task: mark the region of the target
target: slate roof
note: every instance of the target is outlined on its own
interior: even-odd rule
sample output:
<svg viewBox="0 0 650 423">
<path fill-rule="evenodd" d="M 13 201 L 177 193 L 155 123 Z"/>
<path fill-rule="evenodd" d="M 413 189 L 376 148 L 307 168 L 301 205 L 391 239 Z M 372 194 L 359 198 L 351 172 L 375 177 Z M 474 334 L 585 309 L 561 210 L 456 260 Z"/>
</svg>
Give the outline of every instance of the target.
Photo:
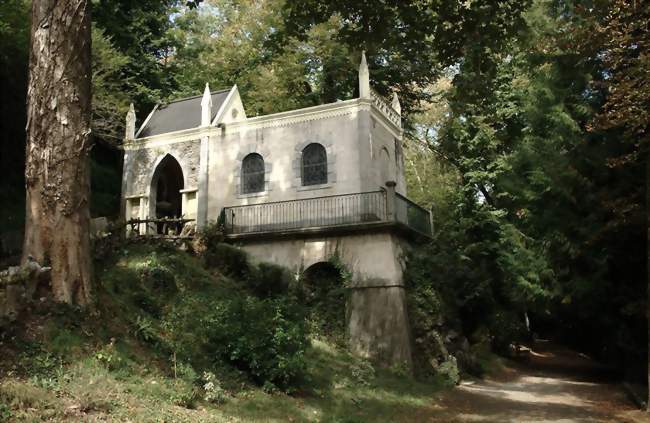
<svg viewBox="0 0 650 423">
<path fill-rule="evenodd" d="M 137 136 L 139 138 L 162 134 L 175 131 L 199 127 L 201 123 L 201 105 L 202 95 L 176 100 L 169 103 L 159 105 L 154 110 L 153 114 L 140 131 Z M 211 120 L 213 120 L 230 92 L 230 88 L 225 90 L 215 91 L 211 92 L 212 100 L 212 113 Z"/>
</svg>

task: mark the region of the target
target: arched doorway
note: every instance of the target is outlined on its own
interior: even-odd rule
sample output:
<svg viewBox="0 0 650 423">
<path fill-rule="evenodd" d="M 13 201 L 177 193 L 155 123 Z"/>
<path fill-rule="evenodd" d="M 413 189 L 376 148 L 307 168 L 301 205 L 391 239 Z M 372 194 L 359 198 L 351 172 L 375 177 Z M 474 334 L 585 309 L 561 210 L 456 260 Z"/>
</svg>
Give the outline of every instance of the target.
<svg viewBox="0 0 650 423">
<path fill-rule="evenodd" d="M 152 207 L 152 214 L 157 218 L 170 218 L 182 216 L 182 195 L 181 191 L 184 187 L 184 180 L 181 166 L 175 158 L 168 154 L 159 163 L 153 175 L 150 194 L 150 199 Z"/>
<path fill-rule="evenodd" d="M 346 301 L 347 295 L 341 271 L 332 262 L 318 262 L 307 268 L 302 275 L 302 290 L 304 297 L 304 302 L 309 311 L 309 323 L 315 333 L 341 345 L 345 345 L 346 321 Z"/>
</svg>

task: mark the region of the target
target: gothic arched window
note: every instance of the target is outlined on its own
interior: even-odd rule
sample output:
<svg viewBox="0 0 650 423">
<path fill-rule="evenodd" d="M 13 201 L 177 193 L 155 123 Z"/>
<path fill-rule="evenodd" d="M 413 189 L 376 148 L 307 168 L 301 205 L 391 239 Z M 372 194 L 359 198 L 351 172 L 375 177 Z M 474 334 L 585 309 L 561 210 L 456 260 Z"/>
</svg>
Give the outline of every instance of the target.
<svg viewBox="0 0 650 423">
<path fill-rule="evenodd" d="M 305 147 L 302 152 L 302 164 L 301 168 L 302 176 L 302 186 L 323 184 L 327 183 L 327 154 L 325 149 L 321 144 L 313 143 Z"/>
<path fill-rule="evenodd" d="M 242 193 L 244 194 L 260 192 L 264 191 L 265 173 L 264 159 L 258 153 L 252 153 L 245 156 L 242 162 L 241 181 Z"/>
</svg>

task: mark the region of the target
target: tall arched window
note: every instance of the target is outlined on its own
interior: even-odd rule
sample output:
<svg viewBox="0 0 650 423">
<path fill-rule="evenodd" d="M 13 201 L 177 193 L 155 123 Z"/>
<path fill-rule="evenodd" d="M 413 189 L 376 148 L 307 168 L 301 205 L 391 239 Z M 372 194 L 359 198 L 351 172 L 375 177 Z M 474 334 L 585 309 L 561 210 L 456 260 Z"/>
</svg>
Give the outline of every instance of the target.
<svg viewBox="0 0 650 423">
<path fill-rule="evenodd" d="M 325 149 L 321 144 L 313 143 L 305 147 L 302 152 L 302 164 L 301 168 L 302 176 L 302 186 L 323 184 L 327 183 L 327 154 Z"/>
<path fill-rule="evenodd" d="M 258 153 L 252 153 L 245 156 L 242 162 L 241 183 L 241 189 L 243 194 L 260 192 L 264 191 L 265 173 L 264 159 Z"/>
</svg>

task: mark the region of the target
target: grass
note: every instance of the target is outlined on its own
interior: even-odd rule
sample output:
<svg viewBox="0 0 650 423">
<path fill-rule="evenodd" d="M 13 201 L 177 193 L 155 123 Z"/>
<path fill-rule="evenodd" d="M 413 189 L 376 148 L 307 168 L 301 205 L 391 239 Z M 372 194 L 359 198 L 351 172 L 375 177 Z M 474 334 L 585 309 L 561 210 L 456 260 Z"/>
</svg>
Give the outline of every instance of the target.
<svg viewBox="0 0 650 423">
<path fill-rule="evenodd" d="M 257 386 L 246 374 L 227 363 L 195 362 L 191 367 L 162 346 L 155 335 L 161 330 L 155 316 L 165 315 L 179 298 L 202 292 L 216 300 L 239 294 L 242 288 L 237 281 L 204 269 L 197 259 L 187 254 L 140 246 L 126 249 L 98 266 L 98 310 L 87 313 L 61 306 L 46 305 L 36 310 L 23 326 L 3 335 L 4 342 L 0 343 L 0 355 L 8 358 L 0 362 L 0 421 L 85 421 L 192 422 L 371 422 L 418 421 L 434 413 L 432 396 L 443 387 L 443 380 L 417 381 L 398 369 L 379 369 L 329 342 L 313 338 L 305 354 L 306 368 L 302 381 L 291 395 Z M 219 403 L 206 401 L 201 377 L 206 369 L 212 371 L 225 391 L 225 402 Z M 175 281 L 175 288 L 167 283 L 170 275 Z M 148 278 L 155 269 L 156 279 Z M 145 334 L 152 330 L 152 340 Z M 149 325 L 142 323 L 145 315 Z"/>
<path fill-rule="evenodd" d="M 292 395 L 277 392 L 269 393 L 249 384 L 236 392 L 229 392 L 226 403 L 219 405 L 198 401 L 188 407 L 184 397 L 195 387 L 185 380 L 172 377 L 156 366 L 148 366 L 140 362 L 131 362 L 128 369 L 111 370 L 93 357 L 87 357 L 78 362 L 64 365 L 56 369 L 55 376 L 51 380 L 35 377 L 5 377 L 0 385 L 0 411 L 9 409 L 15 421 L 39 421 L 47 419 L 74 421 L 121 421 L 158 422 L 162 421 L 189 422 L 374 422 L 417 421 L 417 416 L 432 413 L 432 397 L 441 387 L 436 383 L 421 383 L 389 370 L 378 370 L 374 376 L 355 372 L 363 361 L 320 341 L 313 341 L 308 353 L 309 366 L 307 376 L 310 381 L 305 389 Z"/>
</svg>

